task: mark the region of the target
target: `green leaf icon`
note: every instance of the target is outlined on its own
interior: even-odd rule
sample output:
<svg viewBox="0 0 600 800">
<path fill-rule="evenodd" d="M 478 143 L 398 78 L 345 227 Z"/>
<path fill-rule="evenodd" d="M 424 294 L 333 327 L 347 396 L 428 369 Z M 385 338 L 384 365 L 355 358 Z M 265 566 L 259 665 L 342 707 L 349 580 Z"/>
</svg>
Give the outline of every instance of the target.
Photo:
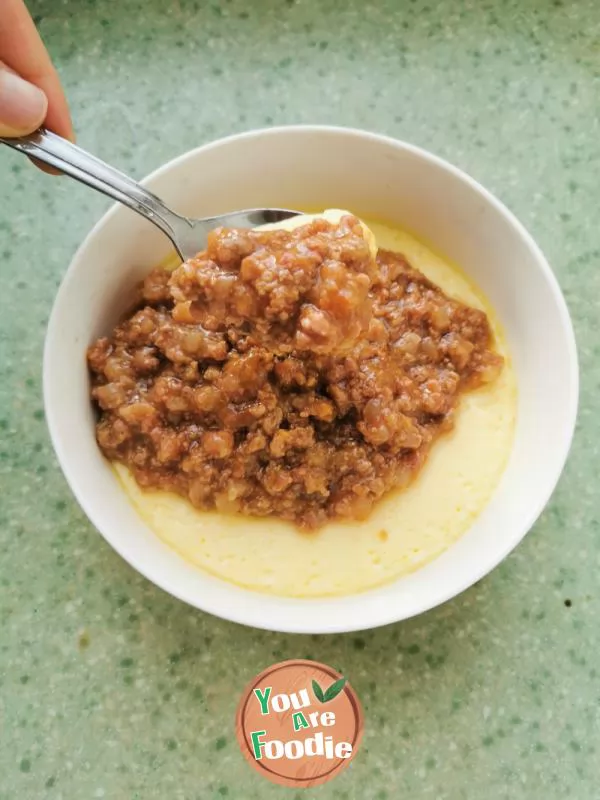
<svg viewBox="0 0 600 800">
<path fill-rule="evenodd" d="M 343 689 L 346 683 L 346 678 L 342 677 L 329 686 L 324 693 L 322 689 L 316 680 L 312 679 L 312 687 L 316 698 L 322 703 L 326 703 L 338 696 Z"/>
<path fill-rule="evenodd" d="M 334 699 L 343 689 L 346 683 L 346 678 L 343 677 L 336 681 L 325 691 L 324 696 L 324 702 L 328 702 Z"/>
<path fill-rule="evenodd" d="M 320 686 L 317 681 L 313 679 L 312 684 L 313 691 L 316 697 L 321 703 L 325 703 L 324 694 Z"/>
</svg>

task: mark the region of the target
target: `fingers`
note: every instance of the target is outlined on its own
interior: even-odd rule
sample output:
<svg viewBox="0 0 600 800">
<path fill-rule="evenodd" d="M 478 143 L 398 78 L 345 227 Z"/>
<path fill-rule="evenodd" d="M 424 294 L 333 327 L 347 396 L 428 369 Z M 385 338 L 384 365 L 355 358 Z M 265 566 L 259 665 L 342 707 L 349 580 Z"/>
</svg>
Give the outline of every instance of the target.
<svg viewBox="0 0 600 800">
<path fill-rule="evenodd" d="M 9 137 L 21 136 L 32 132 L 42 124 L 47 114 L 48 102 L 46 95 L 36 86 L 23 79 L 0 63 L 0 136 Z"/>
<path fill-rule="evenodd" d="M 47 99 L 47 112 L 42 120 L 47 127 L 65 138 L 74 139 L 73 130 L 68 106 L 56 71 L 32 20 L 22 0 L 0 0 L 1 11 L 0 16 L 0 57 L 4 63 L 27 81 L 43 91 Z M 0 109 L 0 119 L 3 113 Z"/>
</svg>

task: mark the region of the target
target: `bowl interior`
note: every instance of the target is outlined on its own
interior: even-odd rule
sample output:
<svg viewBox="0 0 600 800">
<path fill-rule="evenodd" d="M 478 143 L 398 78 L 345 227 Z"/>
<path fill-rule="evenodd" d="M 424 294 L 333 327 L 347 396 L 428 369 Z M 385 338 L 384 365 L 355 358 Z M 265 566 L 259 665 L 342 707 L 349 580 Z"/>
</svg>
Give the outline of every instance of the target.
<svg viewBox="0 0 600 800">
<path fill-rule="evenodd" d="M 87 238 L 76 255 L 61 286 L 50 321 L 45 351 L 44 384 L 47 419 L 60 464 L 82 508 L 114 548 L 133 566 L 165 590 L 208 612 L 257 627 L 296 632 L 328 632 L 366 628 L 409 617 L 451 598 L 487 573 L 521 540 L 546 503 L 562 470 L 572 436 L 577 404 L 577 363 L 571 323 L 560 290 L 540 251 L 525 230 L 503 206 L 471 179 L 446 163 L 414 147 L 371 134 L 334 128 L 298 127 L 255 132 L 217 142 L 182 156 L 150 177 L 146 184 L 177 211 L 196 217 L 249 207 L 274 206 L 305 209 L 339 207 L 402 226 L 460 265 L 487 295 L 503 324 L 515 366 L 519 393 L 517 427 L 512 455 L 496 494 L 465 536 L 433 562 L 413 574 L 362 595 L 320 600 L 278 599 L 231 586 L 188 565 L 146 528 L 130 505 L 96 446 L 85 356 L 87 344 L 108 331 L 126 308 L 134 286 L 172 250 L 164 236 L 146 221 L 124 207 L 113 208 Z"/>
</svg>

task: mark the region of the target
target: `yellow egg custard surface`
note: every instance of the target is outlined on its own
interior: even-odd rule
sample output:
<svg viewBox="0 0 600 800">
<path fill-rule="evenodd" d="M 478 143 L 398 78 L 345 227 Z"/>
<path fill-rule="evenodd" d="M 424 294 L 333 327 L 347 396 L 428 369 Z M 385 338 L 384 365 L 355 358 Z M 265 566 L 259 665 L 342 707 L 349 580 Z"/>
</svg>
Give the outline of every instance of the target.
<svg viewBox="0 0 600 800">
<path fill-rule="evenodd" d="M 504 471 L 512 446 L 516 415 L 516 381 L 504 337 L 494 313 L 482 295 L 459 270 L 404 231 L 366 221 L 379 247 L 404 254 L 408 261 L 452 297 L 487 313 L 495 338 L 496 350 L 505 357 L 505 366 L 496 382 L 462 395 L 454 429 L 435 443 L 422 470 L 408 488 L 389 494 L 378 503 L 366 521 L 331 523 L 313 533 L 301 532 L 293 525 L 274 518 L 255 518 L 196 510 L 185 498 L 167 492 L 142 490 L 126 467 L 118 464 L 113 465 L 126 493 L 142 518 L 157 536 L 189 562 L 219 578 L 252 590 L 289 597 L 314 597 L 353 594 L 377 587 L 418 569 L 443 552 L 464 533 L 487 504 Z"/>
</svg>

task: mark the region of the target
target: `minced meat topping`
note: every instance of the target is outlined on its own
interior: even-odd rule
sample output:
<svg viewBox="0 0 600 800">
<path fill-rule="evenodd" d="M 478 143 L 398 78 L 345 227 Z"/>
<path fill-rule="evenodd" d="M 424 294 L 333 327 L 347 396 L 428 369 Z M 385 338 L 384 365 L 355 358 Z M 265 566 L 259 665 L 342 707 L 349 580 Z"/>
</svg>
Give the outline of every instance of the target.
<svg viewBox="0 0 600 800">
<path fill-rule="evenodd" d="M 188 498 L 198 508 L 283 518 L 311 530 L 333 519 L 363 519 L 378 499 L 391 489 L 406 486 L 422 466 L 436 437 L 451 428 L 461 393 L 493 380 L 502 368 L 502 358 L 494 352 L 487 315 L 450 298 L 409 264 L 402 255 L 381 250 L 374 259 L 358 219 L 348 214 L 337 225 L 320 219 L 292 231 L 215 230 L 209 237 L 207 249 L 171 272 L 157 268 L 144 280 L 137 308 L 106 337 L 94 342 L 88 352 L 93 398 L 98 408 L 97 439 L 106 457 L 129 466 L 140 486 L 174 491 Z"/>
</svg>

